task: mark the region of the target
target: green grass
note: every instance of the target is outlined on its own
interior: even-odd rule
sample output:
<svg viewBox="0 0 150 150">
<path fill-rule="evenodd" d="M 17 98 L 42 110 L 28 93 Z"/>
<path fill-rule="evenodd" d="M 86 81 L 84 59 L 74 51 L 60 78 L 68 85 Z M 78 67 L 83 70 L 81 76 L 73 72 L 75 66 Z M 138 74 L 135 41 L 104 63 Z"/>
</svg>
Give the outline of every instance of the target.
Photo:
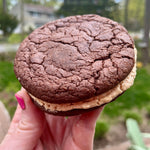
<svg viewBox="0 0 150 150">
<path fill-rule="evenodd" d="M 8 92 L 16 92 L 20 87 L 19 83 L 15 76 L 13 69 L 13 64 L 9 62 L 0 62 L 0 69 L 1 67 L 0 72 L 0 91 L 3 91 L 4 90 Z"/>
<path fill-rule="evenodd" d="M 12 117 L 15 111 L 17 103 L 15 99 L 14 94 L 20 89 L 20 85 L 18 81 L 15 76 L 13 69 L 13 63 L 5 61 L 0 61 L 0 99 L 4 104 L 5 106 L 8 110 L 11 117 Z"/>
<path fill-rule="evenodd" d="M 0 55 L 0 62 L 8 62 L 9 64 L 9 62 L 13 63 L 16 53 L 17 52 L 11 51 L 7 51 L 9 52 L 1 52 Z"/>
<path fill-rule="evenodd" d="M 103 138 L 108 131 L 109 130 L 109 126 L 107 122 L 98 121 L 96 122 L 95 135 L 95 139 Z"/>
<path fill-rule="evenodd" d="M 0 44 L 5 44 L 3 43 L 7 44 L 5 43 L 10 44 L 17 44 L 22 42 L 24 38 L 25 38 L 29 35 L 26 33 L 22 36 L 21 34 L 17 34 L 13 33 L 10 35 L 5 37 L 1 35 L 0 36 Z"/>
<path fill-rule="evenodd" d="M 27 34 L 23 35 L 25 36 L 23 38 L 21 34 L 11 34 L 8 38 L 8 43 L 14 44 L 21 43 L 26 36 L 27 38 Z"/>
<path fill-rule="evenodd" d="M 124 112 L 124 119 L 126 123 L 127 119 L 131 118 L 137 121 L 138 124 L 141 124 L 142 123 L 142 119 L 141 114 L 136 112 L 131 111 L 128 111 Z"/>
</svg>

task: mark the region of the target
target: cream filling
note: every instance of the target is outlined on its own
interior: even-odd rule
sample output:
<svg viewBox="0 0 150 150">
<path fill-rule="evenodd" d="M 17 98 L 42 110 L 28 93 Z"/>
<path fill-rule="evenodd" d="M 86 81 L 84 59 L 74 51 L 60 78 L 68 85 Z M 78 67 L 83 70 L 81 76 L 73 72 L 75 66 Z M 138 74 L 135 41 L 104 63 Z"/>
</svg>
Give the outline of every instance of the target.
<svg viewBox="0 0 150 150">
<path fill-rule="evenodd" d="M 121 82 L 118 85 L 112 89 L 100 95 L 90 98 L 86 100 L 73 103 L 62 103 L 60 104 L 50 103 L 43 101 L 42 100 L 35 97 L 29 93 L 32 98 L 41 106 L 43 106 L 46 110 L 55 111 L 67 111 L 75 109 L 88 109 L 93 107 L 100 106 L 104 104 L 108 103 L 118 96 L 119 95 L 125 91 L 133 85 L 136 74 L 136 63 L 135 63 L 133 68 L 129 75 Z M 135 48 L 135 58 L 137 53 Z M 136 61 L 136 58 L 135 59 Z"/>
</svg>

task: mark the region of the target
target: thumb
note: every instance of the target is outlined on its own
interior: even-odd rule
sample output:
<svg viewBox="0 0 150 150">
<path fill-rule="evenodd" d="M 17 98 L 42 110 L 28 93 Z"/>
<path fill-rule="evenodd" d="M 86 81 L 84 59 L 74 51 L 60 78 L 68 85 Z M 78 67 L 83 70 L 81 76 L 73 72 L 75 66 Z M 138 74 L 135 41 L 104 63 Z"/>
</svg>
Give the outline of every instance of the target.
<svg viewBox="0 0 150 150">
<path fill-rule="evenodd" d="M 26 150 L 32 150 L 36 145 L 37 144 L 42 133 L 44 128 L 44 119 L 45 121 L 44 113 L 41 112 L 32 102 L 29 96 L 26 91 L 22 88 L 21 91 L 17 92 L 16 95 L 15 95 L 18 101 L 21 106 L 22 107 L 18 106 L 15 114 L 13 119 L 9 130 L 2 143 L 0 147 L 0 149 L 7 150 L 17 149 Z M 20 109 L 22 108 L 23 110 Z"/>
<path fill-rule="evenodd" d="M 76 144 L 77 145 L 82 149 L 86 149 L 87 150 L 92 149 L 93 145 L 94 133 L 95 129 L 96 121 L 99 115 L 102 111 L 103 110 L 103 106 L 97 109 L 84 114 L 80 115 L 73 127 L 72 132 L 73 140 Z"/>
</svg>

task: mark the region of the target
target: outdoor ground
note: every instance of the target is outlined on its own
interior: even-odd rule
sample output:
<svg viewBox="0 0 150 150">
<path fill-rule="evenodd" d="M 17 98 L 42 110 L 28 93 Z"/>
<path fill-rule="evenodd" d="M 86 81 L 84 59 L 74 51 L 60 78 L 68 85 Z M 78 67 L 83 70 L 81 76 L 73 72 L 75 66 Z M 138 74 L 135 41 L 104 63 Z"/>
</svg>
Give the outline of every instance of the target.
<svg viewBox="0 0 150 150">
<path fill-rule="evenodd" d="M 94 144 L 94 150 L 127 150 L 127 146 L 128 147 L 130 146 L 130 142 L 128 138 L 127 137 L 127 131 L 126 126 L 124 121 L 119 121 L 116 123 L 112 124 L 109 130 L 103 138 L 99 139 L 95 139 Z M 142 123 L 140 124 L 140 128 L 142 132 L 150 133 L 150 123 L 149 119 L 150 119 L 145 110 L 144 109 L 140 112 L 143 119 Z M 150 141 L 149 139 L 145 139 L 147 140 L 147 144 L 150 145 Z M 115 147 L 114 148 L 114 149 L 111 148 Z"/>
<path fill-rule="evenodd" d="M 148 132 L 150 133 L 150 94 L 150 65 L 146 66 L 147 67 L 142 67 L 142 65 L 139 65 L 137 71 L 137 77 L 136 77 L 134 85 L 115 101 L 105 106 L 104 110 L 99 118 L 100 122 L 105 122 L 109 127 L 109 129 L 107 133 L 100 138 L 95 137 L 94 145 L 94 149 L 96 150 L 100 150 L 107 146 L 119 145 L 120 143 L 125 142 L 128 140 L 126 136 L 126 129 L 125 120 L 130 117 L 135 119 L 139 122 L 140 128 L 142 132 Z M 0 54 L 0 99 L 5 105 L 9 112 L 11 117 L 12 117 L 16 108 L 17 103 L 14 96 L 15 92 L 16 92 L 20 89 L 20 85 L 16 78 L 14 74 L 13 67 L 13 60 L 15 55 L 15 51 L 10 53 Z"/>
</svg>

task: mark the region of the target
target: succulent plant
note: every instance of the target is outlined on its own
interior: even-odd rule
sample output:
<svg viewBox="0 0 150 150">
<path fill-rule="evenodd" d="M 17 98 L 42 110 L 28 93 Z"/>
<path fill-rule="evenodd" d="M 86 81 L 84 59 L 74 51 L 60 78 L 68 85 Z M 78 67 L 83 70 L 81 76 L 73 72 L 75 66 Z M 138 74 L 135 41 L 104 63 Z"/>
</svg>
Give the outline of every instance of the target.
<svg viewBox="0 0 150 150">
<path fill-rule="evenodd" d="M 143 138 L 150 138 L 150 134 L 147 133 L 143 134 L 141 132 L 138 125 L 137 121 L 133 119 L 129 118 L 129 120 L 128 118 L 126 122 L 127 130 L 127 136 L 131 142 L 132 145 L 131 146 L 129 149 L 130 150 L 150 150 L 150 148 L 146 147 L 145 142 L 144 144 Z"/>
</svg>

